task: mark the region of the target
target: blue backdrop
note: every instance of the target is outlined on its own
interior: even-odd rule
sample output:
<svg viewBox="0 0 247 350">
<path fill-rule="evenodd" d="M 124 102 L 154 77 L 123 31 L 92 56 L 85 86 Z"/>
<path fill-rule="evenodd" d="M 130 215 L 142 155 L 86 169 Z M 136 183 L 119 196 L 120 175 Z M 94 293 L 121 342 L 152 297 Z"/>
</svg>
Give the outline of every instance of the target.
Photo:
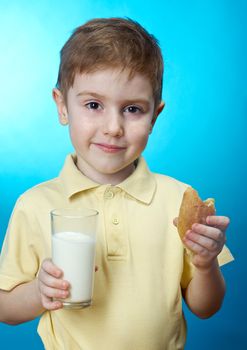
<svg viewBox="0 0 247 350">
<path fill-rule="evenodd" d="M 167 174 L 187 183 L 198 189 L 202 197 L 216 197 L 218 214 L 230 215 L 231 223 L 228 233 L 228 244 L 237 260 L 223 268 L 228 287 L 225 302 L 220 312 L 209 320 L 199 320 L 185 309 L 188 325 L 188 341 L 186 349 L 194 350 L 219 349 L 247 349 L 246 330 L 246 302 L 244 295 L 247 288 L 245 251 L 246 229 L 244 225 L 246 204 L 246 152 L 247 70 L 246 25 L 247 2 L 226 0 L 176 1 L 156 1 L 150 2 L 135 0 L 122 1 L 117 0 L 59 1 L 0 0 L 0 81 L 0 247 L 4 237 L 8 221 L 16 199 L 27 188 L 57 175 L 66 154 L 72 150 L 66 130 L 58 124 L 56 111 L 51 96 L 51 90 L 56 81 L 60 49 L 75 27 L 94 17 L 128 16 L 138 21 L 159 39 L 165 59 L 164 96 L 167 105 L 156 125 L 145 153 L 146 158 L 152 170 Z M 37 320 L 15 327 L 0 324 L 0 345 L 9 349 L 42 349 L 42 345 L 36 332 Z"/>
</svg>

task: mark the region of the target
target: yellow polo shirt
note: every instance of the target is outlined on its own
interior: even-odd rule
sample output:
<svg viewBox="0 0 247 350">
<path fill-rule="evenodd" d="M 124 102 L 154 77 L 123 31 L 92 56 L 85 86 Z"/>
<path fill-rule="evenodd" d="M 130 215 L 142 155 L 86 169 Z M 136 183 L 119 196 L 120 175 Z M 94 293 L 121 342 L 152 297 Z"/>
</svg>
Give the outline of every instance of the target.
<svg viewBox="0 0 247 350">
<path fill-rule="evenodd" d="M 50 211 L 55 208 L 70 207 L 87 207 L 99 211 L 99 229 L 97 235 L 96 264 L 100 270 L 96 272 L 92 307 L 79 310 L 61 310 L 43 313 L 38 330 L 47 350 L 168 350 L 183 349 L 185 341 L 185 322 L 182 311 L 181 288 L 186 288 L 193 275 L 193 268 L 173 224 L 173 219 L 177 216 L 183 193 L 187 185 L 167 176 L 151 173 L 148 169 L 144 159 L 140 158 L 135 172 L 123 182 L 116 186 L 96 184 L 79 171 L 74 163 L 75 159 L 69 155 L 59 177 L 34 187 L 20 197 L 12 214 L 2 252 L 0 263 L 0 289 L 10 290 L 19 284 L 33 280 L 37 274 L 43 259 L 51 256 L 51 242 Z M 231 255 L 225 247 L 219 258 L 220 265 L 233 259 Z"/>
</svg>

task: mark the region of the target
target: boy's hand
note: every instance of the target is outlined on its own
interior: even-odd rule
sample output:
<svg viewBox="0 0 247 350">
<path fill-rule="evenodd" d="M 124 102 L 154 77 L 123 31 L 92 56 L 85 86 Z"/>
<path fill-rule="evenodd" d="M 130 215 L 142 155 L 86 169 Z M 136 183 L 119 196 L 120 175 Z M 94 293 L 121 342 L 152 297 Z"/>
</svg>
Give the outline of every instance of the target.
<svg viewBox="0 0 247 350">
<path fill-rule="evenodd" d="M 62 279 L 63 271 L 56 266 L 50 259 L 45 259 L 42 264 L 37 280 L 38 288 L 40 294 L 42 306 L 48 310 L 54 310 L 61 309 L 63 306 L 62 302 L 58 300 L 53 300 L 53 298 L 62 299 L 66 299 L 69 295 L 69 290 L 70 286 L 69 282 Z M 96 266 L 94 271 L 98 271 L 98 267 Z"/>
<path fill-rule="evenodd" d="M 230 222 L 229 218 L 224 216 L 208 216 L 206 219 L 206 225 L 196 223 L 192 225 L 192 230 L 187 231 L 183 239 L 184 245 L 194 253 L 192 261 L 196 268 L 200 270 L 210 269 L 210 268 L 215 262 L 217 257 L 221 251 L 225 243 L 226 239 L 225 233 L 228 226 Z M 174 220 L 174 224 L 176 225 L 176 220 Z"/>
<path fill-rule="evenodd" d="M 62 279 L 63 272 L 58 267 L 54 265 L 51 259 L 45 259 L 43 262 L 37 279 L 38 287 L 40 293 L 42 306 L 48 310 L 56 310 L 62 308 L 63 306 L 61 301 L 55 300 L 53 302 L 53 298 L 63 299 L 69 297 L 69 287 L 70 287 L 68 282 Z"/>
</svg>

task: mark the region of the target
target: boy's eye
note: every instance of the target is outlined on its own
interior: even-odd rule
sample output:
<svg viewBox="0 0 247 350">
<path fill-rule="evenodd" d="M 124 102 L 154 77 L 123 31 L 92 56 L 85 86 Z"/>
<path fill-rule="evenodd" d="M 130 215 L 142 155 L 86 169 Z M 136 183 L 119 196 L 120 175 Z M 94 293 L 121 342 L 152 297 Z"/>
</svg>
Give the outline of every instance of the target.
<svg viewBox="0 0 247 350">
<path fill-rule="evenodd" d="M 86 106 L 88 109 L 92 109 L 96 110 L 99 109 L 100 105 L 99 103 L 95 102 L 90 102 L 86 104 Z"/>
<path fill-rule="evenodd" d="M 141 109 L 139 107 L 135 106 L 130 106 L 126 108 L 125 107 L 125 111 L 129 112 L 130 113 L 136 113 L 141 112 Z"/>
</svg>

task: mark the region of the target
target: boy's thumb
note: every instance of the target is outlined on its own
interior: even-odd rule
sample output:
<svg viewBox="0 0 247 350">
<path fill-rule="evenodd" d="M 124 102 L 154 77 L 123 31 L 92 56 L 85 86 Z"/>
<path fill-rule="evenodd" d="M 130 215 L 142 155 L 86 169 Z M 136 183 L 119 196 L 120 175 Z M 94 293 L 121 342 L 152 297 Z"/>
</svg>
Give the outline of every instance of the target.
<svg viewBox="0 0 247 350">
<path fill-rule="evenodd" d="M 178 222 L 178 218 L 177 217 L 173 219 L 173 222 L 174 226 L 178 227 L 177 226 Z"/>
</svg>

